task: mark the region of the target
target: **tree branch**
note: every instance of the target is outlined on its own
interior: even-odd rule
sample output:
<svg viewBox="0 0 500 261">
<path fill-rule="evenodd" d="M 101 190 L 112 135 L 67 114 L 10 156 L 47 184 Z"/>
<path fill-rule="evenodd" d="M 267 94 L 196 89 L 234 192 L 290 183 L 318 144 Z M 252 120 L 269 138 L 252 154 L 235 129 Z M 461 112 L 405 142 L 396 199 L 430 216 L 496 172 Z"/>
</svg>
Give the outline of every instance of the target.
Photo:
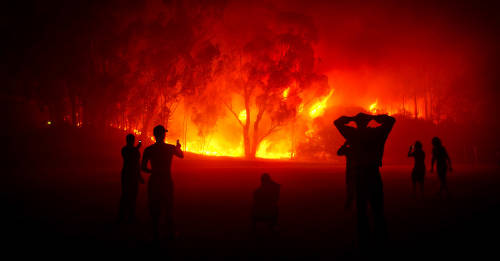
<svg viewBox="0 0 500 261">
<path fill-rule="evenodd" d="M 280 125 L 281 124 L 277 124 L 277 125 L 272 126 L 266 133 L 259 138 L 259 143 L 265 138 L 271 134 L 275 131 L 277 130 Z"/>
<path fill-rule="evenodd" d="M 244 127 L 244 125 L 241 121 L 238 116 L 238 114 L 236 114 L 232 108 L 232 106 L 228 105 L 228 103 L 224 101 L 225 102 L 223 102 L 226 107 L 233 115 L 241 126 Z"/>
</svg>

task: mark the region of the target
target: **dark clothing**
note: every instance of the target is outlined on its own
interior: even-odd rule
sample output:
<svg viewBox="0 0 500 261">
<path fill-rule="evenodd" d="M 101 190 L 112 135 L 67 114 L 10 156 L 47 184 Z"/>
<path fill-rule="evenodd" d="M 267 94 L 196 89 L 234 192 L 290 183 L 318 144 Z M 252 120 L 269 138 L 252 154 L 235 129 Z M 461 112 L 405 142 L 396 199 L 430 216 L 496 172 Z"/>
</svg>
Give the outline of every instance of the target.
<svg viewBox="0 0 500 261">
<path fill-rule="evenodd" d="M 356 176 L 355 178 L 356 182 L 356 203 L 358 227 L 358 237 L 361 244 L 366 244 L 369 239 L 370 231 L 369 219 L 367 213 L 367 205 L 370 204 L 373 214 L 375 235 L 380 239 L 385 239 L 387 231 L 385 218 L 384 215 L 384 201 L 383 186 L 378 166 L 373 166 L 369 167 L 365 166 L 357 167 L 355 172 Z"/>
<path fill-rule="evenodd" d="M 395 122 L 395 118 L 385 115 L 379 115 L 370 117 L 381 125 L 375 128 L 365 127 L 360 127 L 356 128 L 344 125 L 355 119 L 348 117 L 342 117 L 336 120 L 335 124 L 341 134 L 346 138 L 346 142 L 350 143 L 355 169 L 355 185 L 359 240 L 361 245 L 365 245 L 370 237 L 370 233 L 369 222 L 367 214 L 367 206 L 369 202 L 373 210 L 375 236 L 384 241 L 386 237 L 386 224 L 383 212 L 384 210 L 384 202 L 383 187 L 379 169 L 382 164 L 382 160 L 385 142 Z"/>
<path fill-rule="evenodd" d="M 354 198 L 355 192 L 355 172 L 354 174 L 355 168 L 354 163 L 352 159 L 352 151 L 350 146 L 346 144 L 342 145 L 337 152 L 338 157 L 339 156 L 345 156 L 346 160 L 346 179 L 345 177 L 346 183 L 346 206 L 349 206 L 351 202 Z"/>
<path fill-rule="evenodd" d="M 412 183 L 421 182 L 419 183 L 424 182 L 424 177 L 426 172 L 425 163 L 425 152 L 422 150 L 416 150 L 408 153 L 408 157 L 414 157 L 414 167 L 412 171 Z"/>
<path fill-rule="evenodd" d="M 448 161 L 449 157 L 447 152 L 445 148 L 442 146 L 438 147 L 434 147 L 432 152 L 433 154 L 433 158 L 436 162 L 436 166 L 439 174 L 440 171 L 446 173 L 446 172 L 448 168 Z"/>
<path fill-rule="evenodd" d="M 154 227 L 155 239 L 159 239 L 159 230 L 160 218 L 164 212 L 165 215 L 165 219 L 168 232 L 173 235 L 174 231 L 173 210 L 173 183 L 171 177 L 171 164 L 173 156 L 175 155 L 182 158 L 183 154 L 180 148 L 173 145 L 160 142 L 158 142 L 144 149 L 142 164 L 142 169 L 147 169 L 147 165 L 150 160 L 151 167 L 151 176 L 148 183 L 148 203 Z"/>
<path fill-rule="evenodd" d="M 123 219 L 133 220 L 135 217 L 135 209 L 139 183 L 140 175 L 140 170 L 139 166 L 140 158 L 140 154 L 139 149 L 133 146 L 126 145 L 122 148 L 121 152 L 123 160 L 123 166 L 121 176 L 121 183 L 122 193 L 120 201 L 119 216 L 119 220 L 125 220 Z"/>
<path fill-rule="evenodd" d="M 433 154 L 433 159 L 436 163 L 436 168 L 439 180 L 440 180 L 442 186 L 446 186 L 446 178 L 447 172 L 449 168 L 448 163 L 449 158 L 448 154 L 446 150 L 443 146 L 438 146 L 440 147 L 434 147 L 432 152 Z"/>
<path fill-rule="evenodd" d="M 259 222 L 267 222 L 274 226 L 277 223 L 278 213 L 278 202 L 280 191 L 280 184 L 270 181 L 261 185 L 254 193 L 253 217 L 254 223 Z"/>
<path fill-rule="evenodd" d="M 151 178 L 157 180 L 162 180 L 171 179 L 171 164 L 173 156 L 183 157 L 182 151 L 174 145 L 163 143 L 156 143 L 144 149 L 143 161 L 143 165 L 149 161 L 151 162 L 151 170 L 152 168 Z"/>
</svg>

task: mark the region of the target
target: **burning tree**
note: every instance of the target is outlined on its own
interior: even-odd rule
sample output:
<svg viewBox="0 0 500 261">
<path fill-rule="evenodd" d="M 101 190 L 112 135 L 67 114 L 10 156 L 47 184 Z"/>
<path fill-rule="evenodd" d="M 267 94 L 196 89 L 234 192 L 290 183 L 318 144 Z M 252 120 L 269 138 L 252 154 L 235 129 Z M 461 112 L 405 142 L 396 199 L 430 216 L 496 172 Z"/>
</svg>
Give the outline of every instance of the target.
<svg viewBox="0 0 500 261">
<path fill-rule="evenodd" d="M 261 142 L 288 122 L 296 117 L 297 110 L 302 101 L 301 93 L 314 84 L 319 84 L 319 88 L 327 86 L 327 81 L 325 76 L 320 75 L 315 72 L 316 59 L 312 45 L 314 38 L 306 31 L 298 32 L 288 31 L 283 33 L 260 33 L 246 43 L 238 54 L 232 56 L 231 69 L 232 78 L 226 82 L 228 90 L 242 98 L 244 107 L 241 112 L 234 109 L 231 96 L 226 98 L 224 104 L 242 128 L 245 156 L 250 159 L 254 158 Z"/>
</svg>

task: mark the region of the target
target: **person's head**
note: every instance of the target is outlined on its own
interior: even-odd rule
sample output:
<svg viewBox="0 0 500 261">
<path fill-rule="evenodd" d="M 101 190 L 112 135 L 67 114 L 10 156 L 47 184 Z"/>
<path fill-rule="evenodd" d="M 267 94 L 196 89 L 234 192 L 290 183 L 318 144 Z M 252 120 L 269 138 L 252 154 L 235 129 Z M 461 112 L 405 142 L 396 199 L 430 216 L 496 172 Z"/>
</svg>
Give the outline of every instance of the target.
<svg viewBox="0 0 500 261">
<path fill-rule="evenodd" d="M 271 182 L 271 178 L 269 174 L 267 173 L 263 173 L 261 177 L 261 182 L 262 184 L 266 184 Z"/>
<path fill-rule="evenodd" d="M 364 113 L 358 113 L 354 118 L 355 124 L 356 122 L 357 128 L 363 129 L 361 128 L 367 128 L 368 124 L 371 120 L 373 118 L 369 115 Z"/>
<path fill-rule="evenodd" d="M 130 134 L 126 135 L 126 144 L 130 146 L 133 146 L 135 141 L 135 136 L 133 134 Z"/>
<path fill-rule="evenodd" d="M 153 133 L 156 140 L 156 142 L 163 142 L 165 139 L 165 133 L 169 131 L 165 129 L 163 125 L 157 125 L 155 128 L 154 126 Z"/>
<path fill-rule="evenodd" d="M 442 144 L 440 138 L 436 137 L 432 138 L 432 145 L 435 147 L 440 147 Z"/>
<path fill-rule="evenodd" d="M 416 141 L 414 147 L 415 145 L 415 149 L 418 150 L 422 150 L 422 146 L 423 147 L 421 142 L 420 141 Z"/>
</svg>

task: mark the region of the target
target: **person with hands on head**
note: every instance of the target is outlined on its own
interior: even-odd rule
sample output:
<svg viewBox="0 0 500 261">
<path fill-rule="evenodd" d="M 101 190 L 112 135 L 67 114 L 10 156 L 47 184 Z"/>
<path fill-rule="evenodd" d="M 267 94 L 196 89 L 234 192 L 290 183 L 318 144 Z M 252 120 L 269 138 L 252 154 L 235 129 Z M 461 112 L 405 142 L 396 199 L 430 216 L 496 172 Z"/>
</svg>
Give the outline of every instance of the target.
<svg viewBox="0 0 500 261">
<path fill-rule="evenodd" d="M 392 117 L 387 115 L 369 115 L 364 113 L 360 113 L 353 117 L 343 116 L 335 120 L 334 124 L 342 135 L 350 145 L 352 152 L 352 158 L 354 162 L 354 177 L 356 197 L 356 207 L 358 223 L 358 239 L 361 248 L 369 246 L 370 232 L 370 227 L 367 212 L 367 208 L 368 202 L 371 206 L 374 218 L 374 231 L 377 238 L 377 242 L 382 244 L 387 238 L 387 231 L 384 210 L 383 187 L 379 169 L 382 164 L 382 159 L 386 140 L 396 120 Z M 373 128 L 368 126 L 369 122 L 373 120 L 381 125 Z M 349 122 L 355 122 L 357 127 L 348 126 Z"/>
</svg>

